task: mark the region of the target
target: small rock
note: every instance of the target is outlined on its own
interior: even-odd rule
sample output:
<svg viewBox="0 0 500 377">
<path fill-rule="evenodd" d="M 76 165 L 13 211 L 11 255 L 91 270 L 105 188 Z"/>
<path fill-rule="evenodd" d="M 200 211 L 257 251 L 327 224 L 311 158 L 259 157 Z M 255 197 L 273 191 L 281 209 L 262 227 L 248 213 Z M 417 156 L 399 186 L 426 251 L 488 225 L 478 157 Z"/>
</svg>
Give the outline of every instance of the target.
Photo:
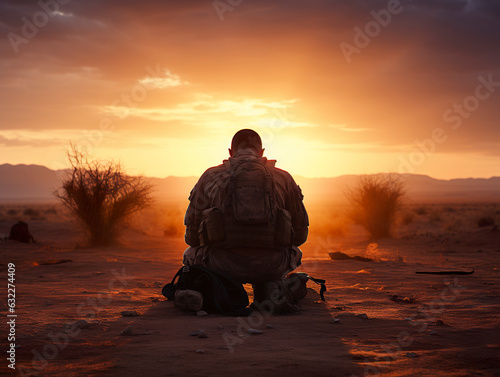
<svg viewBox="0 0 500 377">
<path fill-rule="evenodd" d="M 74 326 L 81 329 L 85 329 L 89 327 L 90 327 L 90 323 L 85 320 L 82 319 L 75 322 Z"/>
<path fill-rule="evenodd" d="M 437 335 L 437 333 L 435 331 L 431 330 L 429 331 L 429 335 Z"/>
<path fill-rule="evenodd" d="M 209 314 L 205 311 L 201 310 L 199 311 L 197 311 L 196 314 L 198 316 L 206 316 Z"/>
<path fill-rule="evenodd" d="M 363 313 L 359 314 L 357 314 L 356 317 L 363 319 L 368 319 L 368 318 L 367 314 Z"/>
<path fill-rule="evenodd" d="M 123 330 L 122 330 L 120 334 L 123 336 L 129 336 L 133 335 L 133 332 L 131 327 L 128 327 Z"/>
<path fill-rule="evenodd" d="M 132 317 L 139 316 L 139 315 L 136 310 L 131 310 L 129 311 L 122 311 L 121 314 L 122 316 L 127 317 Z"/>
<path fill-rule="evenodd" d="M 419 355 L 414 352 L 408 352 L 404 355 L 409 358 L 414 358 L 419 357 L 417 356 Z"/>
<path fill-rule="evenodd" d="M 333 321 L 335 323 L 340 323 L 340 319 L 338 318 L 334 318 Z"/>
<path fill-rule="evenodd" d="M 260 330 L 255 329 L 251 328 L 250 328 L 246 331 L 250 334 L 255 335 L 263 334 L 264 333 Z"/>
<path fill-rule="evenodd" d="M 274 326 L 271 324 L 266 324 L 266 328 L 270 329 L 274 329 Z"/>
<path fill-rule="evenodd" d="M 436 326 L 444 326 L 444 322 L 441 320 L 437 320 L 436 322 Z"/>
<path fill-rule="evenodd" d="M 410 318 L 405 318 L 405 321 L 412 321 L 412 319 Z"/>
<path fill-rule="evenodd" d="M 208 338 L 208 336 L 205 332 L 204 330 L 197 330 L 192 332 L 188 335 L 193 336 L 195 336 L 199 338 Z"/>
<path fill-rule="evenodd" d="M 198 337 L 199 338 L 208 338 L 208 336 L 205 332 L 204 330 L 199 330 Z"/>
<path fill-rule="evenodd" d="M 197 351 L 196 349 L 196 353 L 201 354 L 205 354 L 206 352 L 206 351 L 202 349 L 198 349 Z"/>
</svg>

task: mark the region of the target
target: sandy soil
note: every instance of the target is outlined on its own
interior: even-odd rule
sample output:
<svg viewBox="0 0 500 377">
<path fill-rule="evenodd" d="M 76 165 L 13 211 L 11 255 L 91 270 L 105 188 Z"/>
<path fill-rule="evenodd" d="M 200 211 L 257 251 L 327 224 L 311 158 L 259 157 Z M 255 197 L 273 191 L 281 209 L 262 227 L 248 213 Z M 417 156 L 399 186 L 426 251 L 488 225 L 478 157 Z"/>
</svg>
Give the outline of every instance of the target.
<svg viewBox="0 0 500 377">
<path fill-rule="evenodd" d="M 16 309 L 15 345 L 16 371 L 9 369 L 5 355 L 0 363 L 0 374 L 11 376 L 304 376 L 488 376 L 500 376 L 500 233 L 490 227 L 474 228 L 458 232 L 432 232 L 416 221 L 413 225 L 421 230 L 407 233 L 399 238 L 371 243 L 362 231 L 352 225 L 347 236 L 313 236 L 303 247 L 304 261 L 299 270 L 327 280 L 326 302 L 319 301 L 318 288 L 312 282 L 301 313 L 287 316 L 237 318 L 212 315 L 202 317 L 178 311 L 161 296 L 161 287 L 168 282 L 179 267 L 184 244 L 181 237 L 164 237 L 161 231 L 145 233 L 130 229 L 125 235 L 121 246 L 102 248 L 75 247 L 79 237 L 69 221 L 30 220 L 31 231 L 39 241 L 35 244 L 23 244 L 11 241 L 0 243 L 0 274 L 2 281 L 2 334 L 8 333 L 6 297 L 8 263 L 15 263 Z M 331 250 L 374 258 L 372 262 L 330 260 L 328 254 Z M 473 275 L 417 275 L 415 271 L 473 270 Z M 0 233 L 7 232 L 12 221 L 0 221 Z M 124 310 L 136 310 L 140 315 L 136 317 L 121 316 Z M 205 330 L 207 339 L 189 335 L 192 331 Z M 263 334 L 250 335 L 247 328 L 261 329 Z M 2 349 L 6 355 L 5 334 Z"/>
</svg>

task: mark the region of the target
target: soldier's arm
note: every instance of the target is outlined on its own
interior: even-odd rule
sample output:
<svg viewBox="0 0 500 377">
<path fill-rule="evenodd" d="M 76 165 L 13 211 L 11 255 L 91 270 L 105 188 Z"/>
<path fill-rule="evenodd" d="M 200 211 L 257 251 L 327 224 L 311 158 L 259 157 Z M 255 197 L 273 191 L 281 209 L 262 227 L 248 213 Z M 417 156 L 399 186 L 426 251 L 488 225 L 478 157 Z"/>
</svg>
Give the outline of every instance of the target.
<svg viewBox="0 0 500 377">
<path fill-rule="evenodd" d="M 292 225 L 294 232 L 294 236 L 293 243 L 295 246 L 299 246 L 304 243 L 307 239 L 308 235 L 308 231 L 309 221 L 307 212 L 303 203 L 303 196 L 300 188 L 295 182 L 292 177 L 289 187 L 289 197 L 287 201 L 287 209 L 291 215 Z"/>
<path fill-rule="evenodd" d="M 203 190 L 203 186 L 201 180 L 195 185 L 190 194 L 189 199 L 190 202 L 187 209 L 184 220 L 184 224 L 186 227 L 185 238 L 185 242 L 190 246 L 196 247 L 200 245 L 199 237 L 198 232 L 199 227 L 202 220 L 202 213 L 205 208 L 206 204 L 204 198 Z"/>
<path fill-rule="evenodd" d="M 199 242 L 197 234 L 196 221 L 197 217 L 198 217 L 196 212 L 195 206 L 192 200 L 195 193 L 196 185 L 191 191 L 189 197 L 190 202 L 186 211 L 184 219 L 184 224 L 186 228 L 185 233 L 185 242 L 190 246 L 198 246 Z"/>
</svg>

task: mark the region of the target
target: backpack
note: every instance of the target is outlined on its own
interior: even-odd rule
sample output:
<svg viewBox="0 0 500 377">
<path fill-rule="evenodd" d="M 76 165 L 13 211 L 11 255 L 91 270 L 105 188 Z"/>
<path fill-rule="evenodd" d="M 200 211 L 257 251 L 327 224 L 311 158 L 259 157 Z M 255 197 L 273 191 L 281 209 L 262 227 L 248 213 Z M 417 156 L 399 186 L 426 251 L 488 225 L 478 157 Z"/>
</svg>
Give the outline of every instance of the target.
<svg viewBox="0 0 500 377">
<path fill-rule="evenodd" d="M 267 159 L 245 158 L 230 160 L 226 164 L 226 173 L 229 177 L 227 187 L 224 193 L 222 205 L 218 207 L 213 207 L 203 211 L 202 217 L 203 219 L 199 231 L 201 245 L 215 245 L 226 248 L 239 247 L 271 248 L 277 246 L 291 246 L 293 237 L 290 214 L 286 209 L 280 208 L 276 202 L 276 189 L 273 175 L 266 166 Z"/>
<path fill-rule="evenodd" d="M 181 290 L 188 289 L 200 292 L 203 296 L 203 310 L 208 312 L 217 313 L 230 316 L 248 316 L 250 313 L 248 296 L 242 284 L 226 276 L 224 276 L 199 265 L 181 267 L 170 283 L 165 285 L 162 290 L 162 294 L 169 300 L 173 300 L 175 295 L 176 290 Z"/>
<path fill-rule="evenodd" d="M 22 221 L 17 222 L 19 223 L 14 224 L 11 228 L 9 236 L 9 239 L 25 243 L 29 243 L 30 241 L 35 242 L 36 242 L 33 237 L 30 233 L 29 231 L 28 224 Z"/>
</svg>

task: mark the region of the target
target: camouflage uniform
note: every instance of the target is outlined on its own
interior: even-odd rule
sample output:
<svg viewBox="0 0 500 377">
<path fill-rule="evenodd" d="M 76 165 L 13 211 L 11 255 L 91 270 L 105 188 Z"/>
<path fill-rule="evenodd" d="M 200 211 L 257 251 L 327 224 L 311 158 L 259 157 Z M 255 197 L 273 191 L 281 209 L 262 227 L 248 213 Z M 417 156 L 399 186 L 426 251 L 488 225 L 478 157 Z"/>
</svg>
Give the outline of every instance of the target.
<svg viewBox="0 0 500 377">
<path fill-rule="evenodd" d="M 243 283 L 259 283 L 282 279 L 285 275 L 298 267 L 301 263 L 302 253 L 298 247 L 306 241 L 308 233 L 308 216 L 303 203 L 303 196 L 299 187 L 288 172 L 275 167 L 276 161 L 257 156 L 251 149 L 243 149 L 228 159 L 247 158 L 251 156 L 262 158 L 274 178 L 276 190 L 276 201 L 279 207 L 285 209 L 290 212 L 294 234 L 291 247 L 281 247 L 273 246 L 269 248 L 253 249 L 242 247 L 228 249 L 212 246 L 201 246 L 198 234 L 198 230 L 202 219 L 202 212 L 206 209 L 213 207 L 221 207 L 224 199 L 224 190 L 227 186 L 229 177 L 226 173 L 227 159 L 221 165 L 207 169 L 192 190 L 189 198 L 190 202 L 186 213 L 184 222 L 186 226 L 185 241 L 190 246 L 185 250 L 183 260 L 184 265 L 200 264 L 206 267 L 229 276 Z"/>
</svg>

